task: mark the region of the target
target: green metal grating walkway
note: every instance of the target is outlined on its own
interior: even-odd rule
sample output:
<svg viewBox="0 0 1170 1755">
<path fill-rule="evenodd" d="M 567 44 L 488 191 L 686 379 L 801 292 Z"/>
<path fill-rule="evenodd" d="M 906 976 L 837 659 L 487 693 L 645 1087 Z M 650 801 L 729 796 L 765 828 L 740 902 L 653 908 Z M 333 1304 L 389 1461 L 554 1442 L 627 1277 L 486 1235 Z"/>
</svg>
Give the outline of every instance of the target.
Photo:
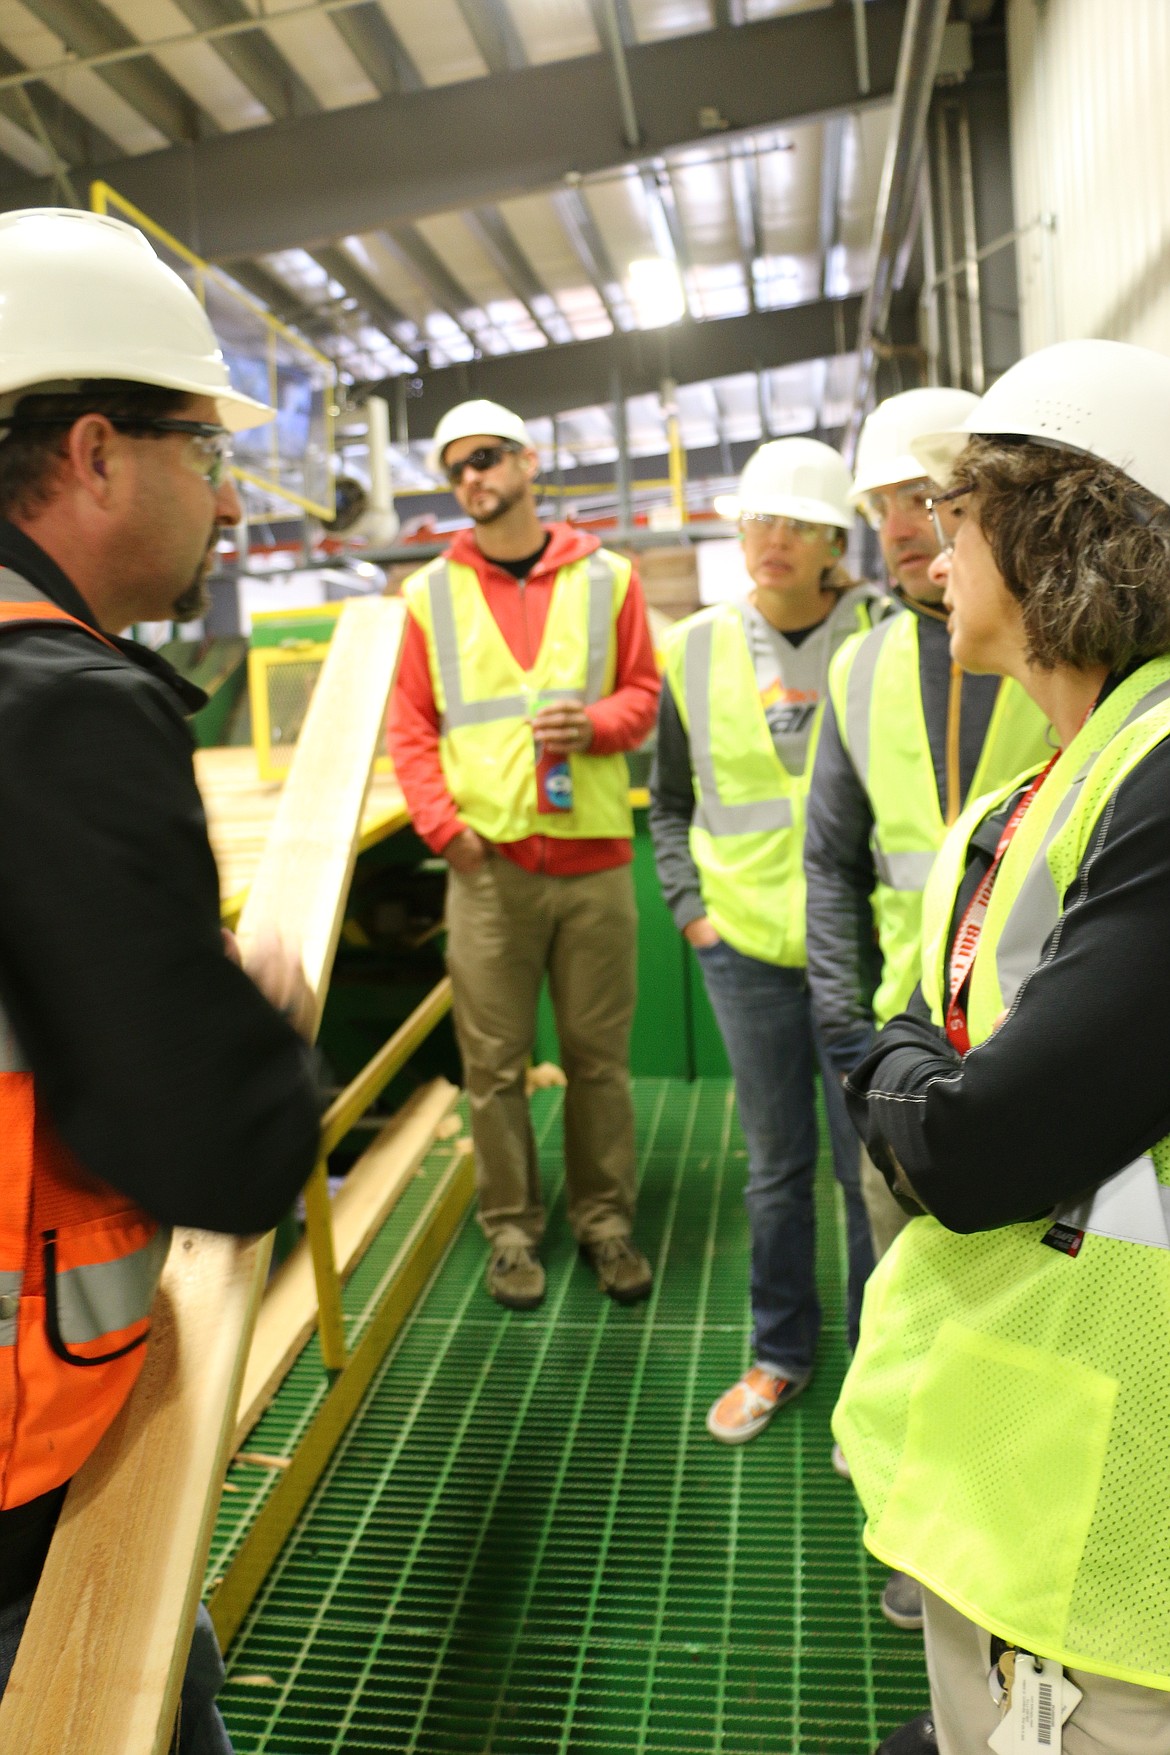
<svg viewBox="0 0 1170 1755">
<path fill-rule="evenodd" d="M 889 1629 L 876 1608 L 884 1574 L 860 1549 L 860 1516 L 851 1488 L 831 1471 L 828 1418 L 845 1361 L 840 1230 L 831 1176 L 819 1178 L 820 1276 L 827 1316 L 817 1379 L 752 1445 L 720 1448 L 702 1426 L 707 1405 L 749 1362 L 745 1156 L 727 1082 L 641 1081 L 635 1087 L 641 1157 L 639 1238 L 659 1269 L 651 1301 L 624 1311 L 599 1297 L 566 1232 L 560 1170 L 560 1092 L 540 1092 L 532 1104 L 550 1201 L 548 1301 L 537 1313 L 504 1314 L 482 1292 L 483 1240 L 467 1222 L 381 1371 L 231 1650 L 223 1707 L 239 1755 L 332 1755 L 343 1750 L 483 1755 L 867 1755 L 882 1735 L 926 1705 L 920 1638 Z M 306 1395 L 293 1384 L 253 1439 L 261 1449 L 300 1418 Z M 244 1506 L 225 1501 L 229 1527 Z"/>
</svg>

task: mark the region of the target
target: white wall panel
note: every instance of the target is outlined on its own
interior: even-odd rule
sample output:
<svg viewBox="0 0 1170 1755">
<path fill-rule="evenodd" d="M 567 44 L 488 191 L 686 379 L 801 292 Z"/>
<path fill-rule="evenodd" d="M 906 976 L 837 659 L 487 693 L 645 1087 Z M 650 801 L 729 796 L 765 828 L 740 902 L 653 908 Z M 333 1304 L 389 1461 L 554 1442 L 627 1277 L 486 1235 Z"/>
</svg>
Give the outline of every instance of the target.
<svg viewBox="0 0 1170 1755">
<path fill-rule="evenodd" d="M 1017 226 L 1027 228 L 1018 245 L 1022 342 L 1025 352 L 1061 339 L 1096 336 L 1135 342 L 1170 352 L 1170 109 L 1166 102 L 1166 77 L 1170 62 L 1170 3 L 1158 0 L 1009 0 L 1008 28 L 1014 198 Z"/>
</svg>

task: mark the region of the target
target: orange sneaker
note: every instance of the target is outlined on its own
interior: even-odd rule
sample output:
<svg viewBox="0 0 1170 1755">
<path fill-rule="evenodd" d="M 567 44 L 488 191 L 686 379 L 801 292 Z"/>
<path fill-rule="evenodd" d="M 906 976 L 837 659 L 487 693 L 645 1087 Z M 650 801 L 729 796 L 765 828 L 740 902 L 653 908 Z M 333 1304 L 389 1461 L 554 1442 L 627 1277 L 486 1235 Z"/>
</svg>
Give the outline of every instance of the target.
<svg viewBox="0 0 1170 1755">
<path fill-rule="evenodd" d="M 757 1363 L 712 1405 L 706 1419 L 707 1430 L 715 1439 L 728 1444 L 744 1443 L 761 1432 L 780 1407 L 800 1393 L 806 1384 L 792 1382 L 768 1365 Z"/>
</svg>

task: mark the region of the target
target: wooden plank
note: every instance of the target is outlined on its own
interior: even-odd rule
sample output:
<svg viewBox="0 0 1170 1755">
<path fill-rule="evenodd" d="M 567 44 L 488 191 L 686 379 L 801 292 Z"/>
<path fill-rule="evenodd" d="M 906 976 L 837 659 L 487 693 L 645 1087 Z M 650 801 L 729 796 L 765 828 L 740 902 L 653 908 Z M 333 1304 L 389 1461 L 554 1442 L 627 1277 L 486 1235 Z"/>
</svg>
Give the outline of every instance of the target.
<svg viewBox="0 0 1170 1755">
<path fill-rule="evenodd" d="M 208 830 L 219 872 L 222 910 L 226 920 L 238 916 L 262 854 L 283 788 L 281 782 L 266 782 L 259 779 L 254 749 L 250 746 L 201 748 L 195 752 L 195 770 L 208 822 Z M 360 851 L 399 831 L 410 819 L 399 785 L 392 773 L 374 773 L 365 802 L 359 845 Z"/>
<path fill-rule="evenodd" d="M 458 1096 L 457 1088 L 439 1078 L 414 1093 L 380 1132 L 350 1171 L 332 1203 L 334 1245 L 340 1279 L 347 1279 L 411 1180 Z M 247 1364 L 232 1446 L 237 1450 L 261 1416 L 312 1332 L 318 1309 L 311 1254 L 303 1237 L 271 1279 L 260 1311 Z"/>
<path fill-rule="evenodd" d="M 126 1406 L 70 1489 L 0 1713 L 0 1750 L 45 1755 L 77 1750 L 89 1755 L 164 1755 L 170 1740 L 249 1344 L 266 1274 L 272 1239 L 240 1240 L 183 1230 L 176 1234 L 160 1293 L 144 1372 Z M 320 1016 L 351 878 L 368 779 L 378 744 L 402 631 L 402 606 L 389 598 L 348 604 L 340 620 L 240 923 L 243 944 L 271 926 L 299 948 Z"/>
</svg>

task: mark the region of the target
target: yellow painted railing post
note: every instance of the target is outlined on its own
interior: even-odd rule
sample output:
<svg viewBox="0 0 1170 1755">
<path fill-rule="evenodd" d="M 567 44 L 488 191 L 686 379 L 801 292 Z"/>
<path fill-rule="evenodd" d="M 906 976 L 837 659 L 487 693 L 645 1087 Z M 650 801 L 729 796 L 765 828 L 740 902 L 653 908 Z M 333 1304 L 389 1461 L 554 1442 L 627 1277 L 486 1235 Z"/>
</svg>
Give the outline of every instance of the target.
<svg viewBox="0 0 1170 1755">
<path fill-rule="evenodd" d="M 346 1364 L 347 1350 L 340 1284 L 335 1255 L 331 1204 L 328 1187 L 327 1165 L 324 1158 L 318 1162 L 304 1190 L 306 1229 L 313 1265 L 318 1304 L 318 1327 L 323 1362 L 329 1371 L 341 1371 Z"/>
</svg>

